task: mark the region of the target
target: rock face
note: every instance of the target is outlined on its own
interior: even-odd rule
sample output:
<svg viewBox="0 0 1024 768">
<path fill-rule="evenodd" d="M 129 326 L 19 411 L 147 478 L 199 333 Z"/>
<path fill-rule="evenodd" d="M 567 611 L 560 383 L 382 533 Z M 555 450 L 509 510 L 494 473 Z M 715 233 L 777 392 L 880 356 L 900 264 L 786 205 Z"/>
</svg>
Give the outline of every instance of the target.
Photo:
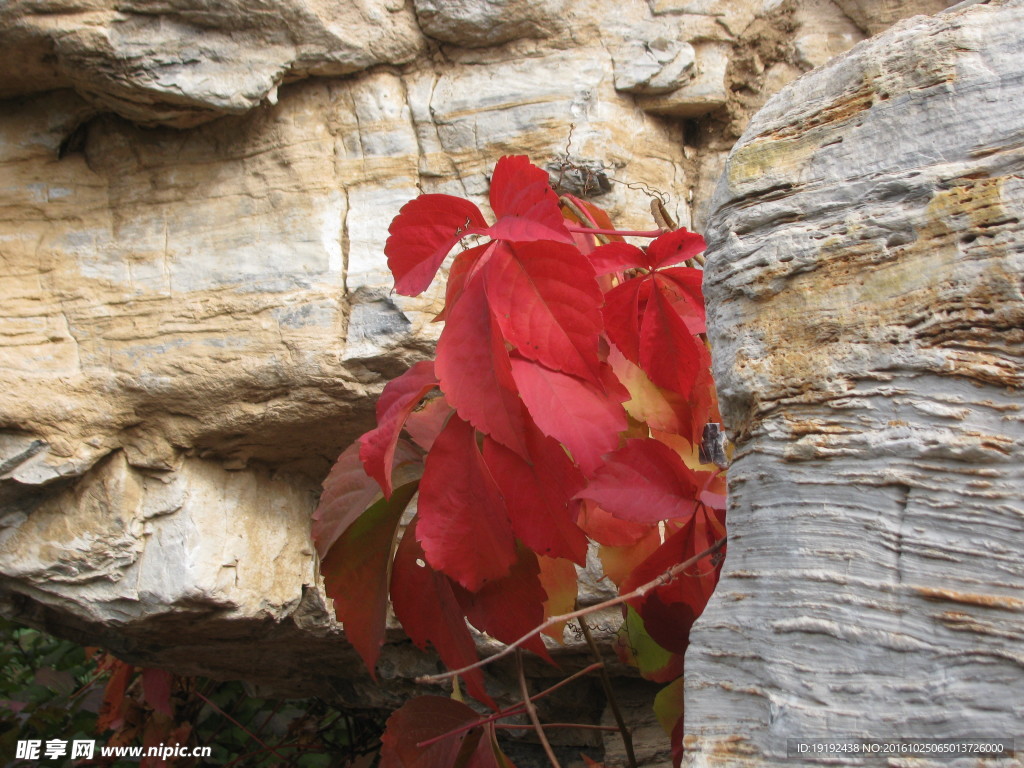
<svg viewBox="0 0 1024 768">
<path fill-rule="evenodd" d="M 502 154 L 525 153 L 550 170 L 553 181 L 596 198 L 623 226 L 648 228 L 646 183 L 671 195 L 670 210 L 682 224 L 699 226 L 724 157 L 753 111 L 784 84 L 862 40 L 878 12 L 873 4 L 804 0 L 654 0 L 638 3 L 489 0 L 215 1 L 9 0 L 0 14 L 0 378 L 0 600 L 5 613 L 84 641 L 102 643 L 141 663 L 246 680 L 278 693 L 333 695 L 358 706 L 388 705 L 390 693 L 375 699 L 322 596 L 307 526 L 321 480 L 338 451 L 371 424 L 373 398 L 385 381 L 431 351 L 437 293 L 412 301 L 392 294 L 382 250 L 389 221 L 404 202 L 421 191 L 463 194 L 483 203 L 489 170 Z M 433 664 L 395 638 L 381 674 L 399 681 Z"/>
<path fill-rule="evenodd" d="M 787 739 L 874 739 L 987 736 L 1020 739 L 1023 713 L 1024 562 L 1024 330 L 1024 153 L 1020 131 L 1024 98 L 1024 2 L 1013 2 L 971 5 L 933 18 L 911 18 L 784 89 L 756 116 L 731 154 L 712 205 L 706 290 L 717 380 L 727 426 L 738 446 L 730 474 L 730 550 L 716 597 L 691 637 L 685 706 L 690 766 L 816 764 L 814 759 L 787 758 Z"/>
</svg>

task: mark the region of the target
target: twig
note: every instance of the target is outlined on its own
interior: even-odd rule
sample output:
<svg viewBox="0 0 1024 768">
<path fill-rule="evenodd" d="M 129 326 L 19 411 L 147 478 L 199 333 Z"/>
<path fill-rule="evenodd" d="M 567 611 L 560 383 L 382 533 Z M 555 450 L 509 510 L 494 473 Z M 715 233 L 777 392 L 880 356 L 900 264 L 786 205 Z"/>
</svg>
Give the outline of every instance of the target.
<svg viewBox="0 0 1024 768">
<path fill-rule="evenodd" d="M 655 197 L 651 199 L 650 206 L 652 215 L 656 223 L 663 232 L 672 231 L 678 229 L 678 225 L 668 212 L 663 201 L 659 198 Z"/>
<path fill-rule="evenodd" d="M 582 234 L 618 236 L 628 236 L 654 238 L 658 237 L 663 234 L 661 230 L 649 230 L 645 231 L 635 230 L 623 230 L 596 228 L 569 224 L 565 226 L 569 231 Z"/>
<path fill-rule="evenodd" d="M 459 727 L 450 731 L 422 742 L 417 743 L 417 747 L 424 748 L 451 736 L 494 722 L 503 718 L 521 714 L 525 711 L 525 706 L 521 703 L 507 709 L 498 711 L 487 717 Z M 531 701 L 536 701 L 550 694 L 573 681 L 603 666 L 600 661 L 579 671 L 531 697 Z"/>
<path fill-rule="evenodd" d="M 516 654 L 517 670 L 519 684 L 524 706 L 547 756 L 553 768 L 561 768 L 560 764 L 552 749 L 541 724 L 535 707 L 530 697 L 524 670 L 522 655 L 522 649 L 518 649 Z"/>
<path fill-rule="evenodd" d="M 615 726 L 609 726 L 588 724 L 572 723 L 545 723 L 541 726 L 546 729 L 555 728 L 567 728 L 585 730 L 592 730 L 616 732 L 619 729 Z M 516 724 L 499 724 L 495 724 L 495 728 L 505 730 L 519 730 L 534 729 L 534 725 Z"/>
<path fill-rule="evenodd" d="M 272 747 L 269 746 L 257 736 L 233 717 L 196 689 L 195 694 L 221 715 L 229 720 L 247 734 L 262 747 L 282 760 L 286 759 Z"/>
<path fill-rule="evenodd" d="M 463 675 L 467 672 L 484 666 L 511 653 L 517 648 L 535 636 L 552 627 L 646 595 L 650 591 L 671 581 L 678 575 L 707 556 L 713 554 L 725 546 L 728 537 L 724 536 L 713 545 L 685 561 L 673 566 L 654 579 L 638 587 L 629 593 L 568 613 L 551 617 L 544 622 L 493 655 L 462 668 L 434 675 L 417 677 L 414 681 L 421 684 L 438 684 L 457 675 Z"/>
<path fill-rule="evenodd" d="M 631 735 L 620 709 L 606 668 L 602 665 L 600 676 L 603 687 L 623 742 L 629 767 L 637 768 L 636 758 L 633 747 Z M 601 653 L 595 641 L 585 618 L 581 617 L 578 622 L 582 632 L 596 660 L 603 661 Z"/>
</svg>

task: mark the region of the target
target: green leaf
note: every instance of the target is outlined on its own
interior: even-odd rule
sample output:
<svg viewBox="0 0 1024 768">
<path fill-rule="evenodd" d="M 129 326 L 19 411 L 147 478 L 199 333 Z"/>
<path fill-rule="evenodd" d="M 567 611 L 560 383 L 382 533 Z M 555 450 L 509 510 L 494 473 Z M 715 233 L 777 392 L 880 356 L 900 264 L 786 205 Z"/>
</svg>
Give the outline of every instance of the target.
<svg viewBox="0 0 1024 768">
<path fill-rule="evenodd" d="M 656 682 L 667 682 L 682 674 L 683 656 L 665 649 L 654 640 L 647 631 L 642 618 L 634 608 L 628 605 L 625 620 L 619 631 L 617 638 L 617 648 L 624 661 L 633 663 L 644 678 Z"/>
</svg>

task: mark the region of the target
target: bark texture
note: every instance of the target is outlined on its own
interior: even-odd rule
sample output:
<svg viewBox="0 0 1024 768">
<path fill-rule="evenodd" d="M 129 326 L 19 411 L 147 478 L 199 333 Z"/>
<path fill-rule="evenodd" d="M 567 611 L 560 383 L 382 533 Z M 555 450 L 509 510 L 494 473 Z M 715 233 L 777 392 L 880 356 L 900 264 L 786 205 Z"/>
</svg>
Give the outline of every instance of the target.
<svg viewBox="0 0 1024 768">
<path fill-rule="evenodd" d="M 1024 96 L 1024 3 L 968 3 L 942 15 L 909 19 L 785 88 L 759 112 L 731 154 L 712 204 L 706 284 L 716 377 L 736 453 L 730 472 L 730 546 L 723 581 L 692 636 L 687 662 L 686 717 L 690 766 L 814 764 L 814 759 L 787 758 L 787 739 L 937 737 L 1022 737 L 1024 727 L 1024 429 L 1024 197 L 1022 123 Z"/>
</svg>

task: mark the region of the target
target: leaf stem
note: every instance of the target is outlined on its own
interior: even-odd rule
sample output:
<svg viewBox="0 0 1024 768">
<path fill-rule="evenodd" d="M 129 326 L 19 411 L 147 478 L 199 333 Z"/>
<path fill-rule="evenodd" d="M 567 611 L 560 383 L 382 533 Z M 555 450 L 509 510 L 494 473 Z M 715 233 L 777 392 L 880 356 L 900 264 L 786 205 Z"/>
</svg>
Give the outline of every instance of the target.
<svg viewBox="0 0 1024 768">
<path fill-rule="evenodd" d="M 503 718 L 521 714 L 525 711 L 525 706 L 521 703 L 507 709 L 498 711 L 487 717 L 459 727 L 450 731 L 422 742 L 417 743 L 417 747 L 424 748 L 451 736 L 494 722 Z M 548 688 L 532 696 L 530 701 L 536 701 L 550 694 L 573 681 L 603 666 L 601 662 L 590 665 Z"/>
<path fill-rule="evenodd" d="M 656 578 L 638 587 L 629 593 L 568 613 L 551 617 L 544 622 L 493 655 L 461 668 L 434 675 L 417 677 L 414 682 L 422 684 L 439 684 L 450 678 L 484 666 L 511 653 L 528 640 L 552 627 L 646 595 L 651 590 L 668 583 L 684 571 L 704 558 L 720 550 L 727 542 L 728 536 L 724 536 L 713 545 L 687 560 L 672 566 Z"/>
<path fill-rule="evenodd" d="M 560 764 L 551 747 L 540 721 L 534 704 L 531 700 L 525 675 L 521 647 L 516 653 L 517 672 L 521 695 L 523 699 L 523 703 L 543 748 L 553 768 L 561 768 Z"/>
<path fill-rule="evenodd" d="M 270 747 L 262 740 L 237 720 L 196 689 L 195 694 L 218 713 L 230 721 L 247 734 L 262 747 L 282 760 L 286 759 L 277 751 L 275 747 Z"/>
<path fill-rule="evenodd" d="M 614 732 L 618 731 L 617 726 L 609 726 L 589 724 L 573 723 L 545 723 L 541 726 L 546 729 L 555 728 L 567 728 L 585 730 L 607 731 Z M 533 729 L 534 725 L 516 724 L 499 724 L 495 724 L 495 728 L 505 730 L 520 730 Z"/>
<path fill-rule="evenodd" d="M 571 232 L 575 233 L 595 235 L 618 236 L 623 237 L 627 236 L 653 238 L 659 237 L 664 233 L 660 230 L 651 230 L 647 231 L 635 230 L 622 230 L 595 228 L 566 224 L 566 228 Z"/>
</svg>

